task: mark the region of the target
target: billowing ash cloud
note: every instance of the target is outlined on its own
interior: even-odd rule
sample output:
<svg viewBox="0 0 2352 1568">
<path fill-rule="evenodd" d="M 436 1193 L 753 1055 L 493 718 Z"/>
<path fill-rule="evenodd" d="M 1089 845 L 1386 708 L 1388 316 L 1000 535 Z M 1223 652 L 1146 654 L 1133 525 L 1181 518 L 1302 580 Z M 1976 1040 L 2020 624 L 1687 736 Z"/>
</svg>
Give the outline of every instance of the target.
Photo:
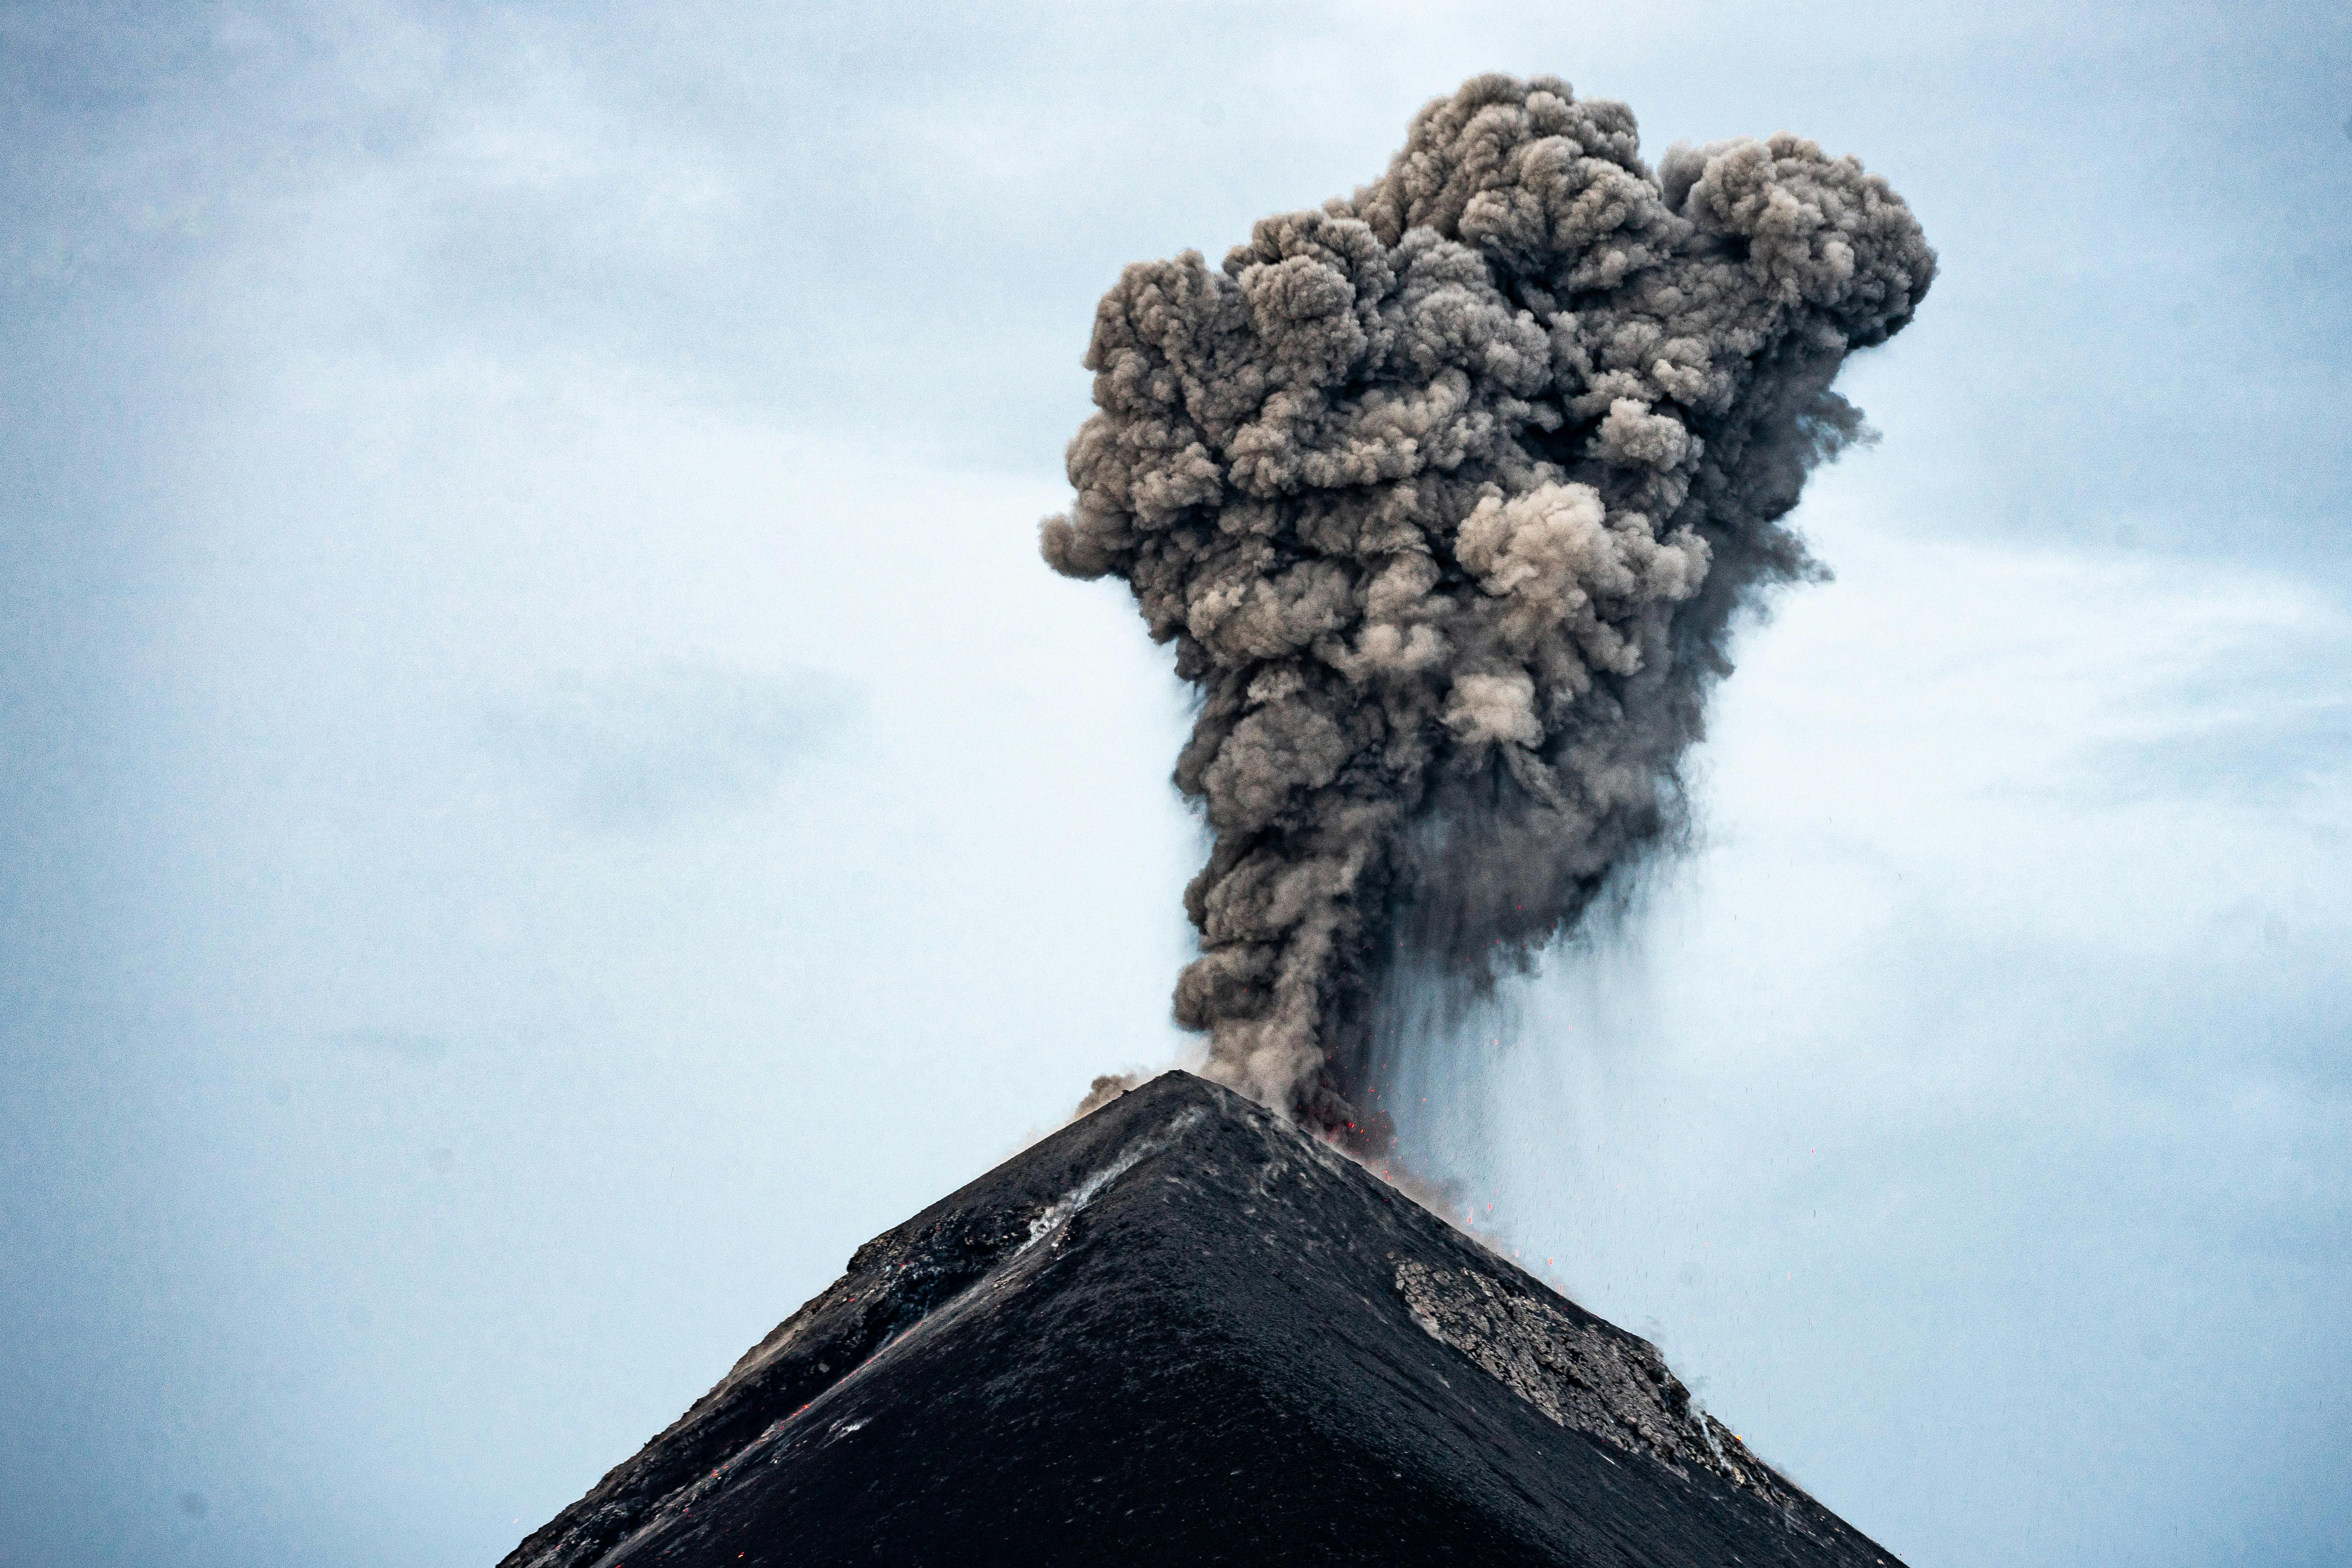
<svg viewBox="0 0 2352 1568">
<path fill-rule="evenodd" d="M 1809 469 L 1864 433 L 1858 411 L 1829 389 L 1846 352 L 1880 342 L 1908 322 L 1936 269 L 1917 222 L 1885 182 L 1792 134 L 1670 149 L 1654 172 L 1639 158 L 1634 116 L 1620 102 L 1575 100 L 1561 80 L 1483 76 L 1422 110 L 1384 178 L 1321 209 L 1267 218 L 1213 271 L 1195 254 L 1130 267 L 1100 304 L 1088 356 L 1097 407 L 1068 450 L 1076 508 L 1043 525 L 1045 558 L 1068 576 L 1123 578 L 1202 704 L 1174 777 L 1214 829 L 1213 854 L 1185 895 L 1202 947 L 1175 992 L 1179 1022 L 1211 1034 L 1209 1074 L 1327 1132 L 1355 1137 L 1382 978 L 1400 963 L 1475 993 L 1574 924 L 1611 873 L 1676 826 L 1678 760 L 1697 736 L 1735 610 L 1762 588 L 1813 570 L 1801 540 L 1782 525 Z"/>
</svg>

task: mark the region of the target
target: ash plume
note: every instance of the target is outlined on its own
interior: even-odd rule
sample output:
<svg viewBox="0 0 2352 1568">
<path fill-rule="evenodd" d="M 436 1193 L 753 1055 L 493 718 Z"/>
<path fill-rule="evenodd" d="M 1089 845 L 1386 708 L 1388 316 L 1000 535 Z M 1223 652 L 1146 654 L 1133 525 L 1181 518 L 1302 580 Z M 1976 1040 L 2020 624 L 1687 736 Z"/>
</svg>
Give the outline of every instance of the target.
<svg viewBox="0 0 2352 1568">
<path fill-rule="evenodd" d="M 1831 383 L 1847 352 L 1883 341 L 1909 321 L 1936 269 L 1918 223 L 1884 180 L 1791 134 L 1670 148 L 1654 172 L 1640 159 L 1634 116 L 1622 102 L 1575 99 L 1565 81 L 1484 76 L 1420 110 L 1384 177 L 1319 209 L 1268 217 L 1213 271 L 1197 253 L 1129 267 L 1099 306 L 1087 357 L 1097 406 L 1067 452 L 1076 507 L 1042 526 L 1045 560 L 1073 578 L 1120 577 L 1200 700 L 1174 778 L 1213 830 L 1212 855 L 1185 894 L 1202 948 L 1175 988 L 1178 1021 L 1209 1035 L 1207 1074 L 1343 1141 L 1377 1137 L 1361 1113 L 1382 985 L 1402 965 L 1472 997 L 1572 927 L 1611 876 L 1680 823 L 1679 760 L 1698 736 L 1735 612 L 1767 588 L 1819 571 L 1784 518 L 1811 468 L 1869 433 Z"/>
</svg>

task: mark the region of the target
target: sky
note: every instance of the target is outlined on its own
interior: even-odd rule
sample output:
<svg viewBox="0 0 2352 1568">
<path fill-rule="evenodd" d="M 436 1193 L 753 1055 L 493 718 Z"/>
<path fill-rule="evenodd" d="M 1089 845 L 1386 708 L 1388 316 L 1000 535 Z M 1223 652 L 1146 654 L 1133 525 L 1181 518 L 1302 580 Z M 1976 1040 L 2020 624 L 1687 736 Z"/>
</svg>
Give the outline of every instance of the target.
<svg viewBox="0 0 2352 1568">
<path fill-rule="evenodd" d="M 1497 1247 L 1662 1348 L 1707 1406 L 1819 1498 L 1913 1565 L 2333 1563 L 2352 1528 L 2352 15 L 2336 6 L 1483 5 L 723 6 L 6 5 L 0 26 L 0 1564 L 488 1563 L 673 1417 L 871 1237 L 1056 1126 L 1094 1073 L 1188 1060 L 1167 1010 L 1202 835 L 1169 784 L 1186 696 L 1117 585 L 1056 579 L 1034 551 L 1090 389 L 1080 362 L 1096 299 L 1127 261 L 1204 250 L 1376 176 L 1417 105 L 1480 69 L 1552 74 L 1635 108 L 1646 148 L 1790 128 L 1860 156 L 1910 200 L 1943 264 L 1916 323 L 1843 378 L 1883 438 L 1817 476 L 1797 518 L 1833 572 L 1746 628 L 1693 768 L 1694 836 L 1471 1030 L 1407 1138 Z"/>
</svg>

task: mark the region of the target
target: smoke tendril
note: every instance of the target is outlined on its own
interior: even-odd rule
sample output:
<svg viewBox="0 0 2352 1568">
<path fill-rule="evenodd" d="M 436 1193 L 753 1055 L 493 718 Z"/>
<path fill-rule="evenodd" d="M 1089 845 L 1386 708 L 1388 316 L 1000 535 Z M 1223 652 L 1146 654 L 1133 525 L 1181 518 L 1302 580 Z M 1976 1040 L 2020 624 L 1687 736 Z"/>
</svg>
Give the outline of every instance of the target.
<svg viewBox="0 0 2352 1568">
<path fill-rule="evenodd" d="M 1208 1074 L 1335 1137 L 1376 1143 L 1381 1131 L 1362 1113 L 1381 983 L 1400 963 L 1475 994 L 1575 925 L 1609 877 L 1681 824 L 1680 759 L 1698 737 L 1735 613 L 1768 587 L 1819 573 L 1786 517 L 1811 467 L 1872 434 L 1830 384 L 1847 352 L 1882 342 L 1911 319 L 1937 266 L 1914 215 L 1884 180 L 1794 134 L 1671 148 L 1653 173 L 1625 104 L 1575 99 L 1565 81 L 1487 75 L 1423 108 L 1383 178 L 1319 209 L 1268 217 L 1213 271 L 1197 253 L 1129 266 L 1100 304 L 1087 356 L 1097 407 L 1067 450 L 1075 508 L 1043 524 L 1043 555 L 1067 576 L 1122 578 L 1200 704 L 1174 781 L 1204 812 L 1214 845 L 1185 896 L 1202 949 L 1175 988 L 1178 1021 L 1209 1035 Z"/>
</svg>

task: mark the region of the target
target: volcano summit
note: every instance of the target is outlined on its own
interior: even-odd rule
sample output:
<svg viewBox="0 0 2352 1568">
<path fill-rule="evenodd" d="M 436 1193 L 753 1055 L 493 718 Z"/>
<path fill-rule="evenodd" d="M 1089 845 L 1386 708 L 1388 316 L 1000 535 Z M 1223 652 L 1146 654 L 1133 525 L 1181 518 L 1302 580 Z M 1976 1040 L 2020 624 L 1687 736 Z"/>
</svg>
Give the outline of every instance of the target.
<svg viewBox="0 0 2352 1568">
<path fill-rule="evenodd" d="M 1537 1563 L 1900 1567 L 1697 1410 L 1654 1346 L 1592 1316 L 1280 1116 L 1202 1079 L 1172 1071 L 1118 1098 L 857 1250 L 845 1275 L 769 1334 L 679 1420 L 511 1552 L 500 1568 L 689 1568 L 797 1564 Z"/>
</svg>

